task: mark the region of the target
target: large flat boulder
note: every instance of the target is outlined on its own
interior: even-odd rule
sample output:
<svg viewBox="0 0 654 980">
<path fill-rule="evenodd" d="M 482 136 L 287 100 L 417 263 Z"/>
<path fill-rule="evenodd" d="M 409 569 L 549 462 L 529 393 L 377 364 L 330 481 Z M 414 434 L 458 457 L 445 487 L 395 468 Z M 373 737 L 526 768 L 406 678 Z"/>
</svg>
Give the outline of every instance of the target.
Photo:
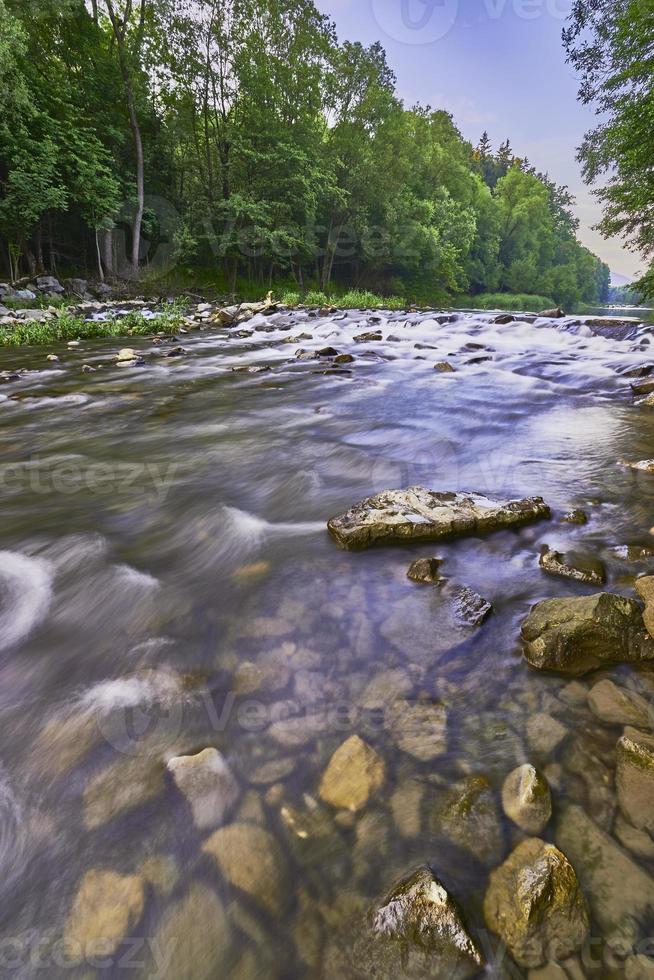
<svg viewBox="0 0 654 980">
<path fill-rule="evenodd" d="M 637 663 L 654 659 L 654 644 L 645 630 L 640 606 L 634 601 L 612 593 L 601 593 L 585 597 L 548 599 L 535 604 L 522 626 L 522 636 L 525 643 L 525 658 L 534 668 L 571 675 L 581 675 L 606 664 L 617 663 Z"/>
<path fill-rule="evenodd" d="M 458 492 L 439 492 L 420 487 L 412 487 L 405 490 L 385 490 L 358 503 L 342 515 L 328 521 L 328 530 L 340 547 L 350 550 L 359 550 L 373 545 L 435 540 L 451 536 L 475 535 L 525 523 L 550 516 L 549 508 L 540 497 L 508 501 L 493 500 L 479 494 Z"/>
</svg>

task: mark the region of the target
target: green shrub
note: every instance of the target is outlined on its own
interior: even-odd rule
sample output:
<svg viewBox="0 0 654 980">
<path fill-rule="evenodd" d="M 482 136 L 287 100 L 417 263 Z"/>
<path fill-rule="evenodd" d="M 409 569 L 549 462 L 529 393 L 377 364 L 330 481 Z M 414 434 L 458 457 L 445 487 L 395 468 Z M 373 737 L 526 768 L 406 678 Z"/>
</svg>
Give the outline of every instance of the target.
<svg viewBox="0 0 654 980">
<path fill-rule="evenodd" d="M 291 291 L 286 291 L 282 296 L 281 302 L 283 306 L 295 307 L 299 305 L 300 301 L 300 293 Z"/>
<path fill-rule="evenodd" d="M 330 302 L 326 294 L 321 291 L 311 290 L 306 295 L 304 300 L 307 305 L 323 307 L 328 306 Z"/>
</svg>

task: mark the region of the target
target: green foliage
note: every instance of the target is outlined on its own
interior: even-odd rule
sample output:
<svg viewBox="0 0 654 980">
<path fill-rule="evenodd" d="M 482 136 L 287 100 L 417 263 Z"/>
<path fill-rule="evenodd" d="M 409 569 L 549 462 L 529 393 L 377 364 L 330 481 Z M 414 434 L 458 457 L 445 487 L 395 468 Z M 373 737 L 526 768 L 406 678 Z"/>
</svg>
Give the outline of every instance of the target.
<svg viewBox="0 0 654 980">
<path fill-rule="evenodd" d="M 515 156 L 508 139 L 495 152 L 486 133 L 476 148 L 463 139 L 450 113 L 419 106 L 404 108 L 382 46 L 338 41 L 334 24 L 308 0 L 99 0 L 0 0 L 0 238 L 19 245 L 23 273 L 64 261 L 70 267 L 129 268 L 140 162 L 134 134 L 134 115 L 141 132 L 146 199 L 140 260 L 144 279 L 151 288 L 175 275 L 199 286 L 210 283 L 226 295 L 258 299 L 276 282 L 298 296 L 315 287 L 317 305 L 348 299 L 348 305 L 403 308 L 406 301 L 432 303 L 465 292 L 551 293 L 557 302 L 600 301 L 608 294 L 608 269 L 578 243 L 570 194 Z"/>
<path fill-rule="evenodd" d="M 0 330 L 0 346 L 16 346 L 54 344 L 71 340 L 139 336 L 150 336 L 160 333 L 173 333 L 183 321 L 177 308 L 165 311 L 156 319 L 146 319 L 139 311 L 131 312 L 125 317 L 104 321 L 86 321 L 79 317 L 64 313 L 55 318 L 42 321 L 29 320 L 11 327 Z"/>
<path fill-rule="evenodd" d="M 549 309 L 553 309 L 556 305 L 551 298 L 537 295 L 502 293 L 495 294 L 481 294 L 473 297 L 467 296 L 456 297 L 453 304 L 456 308 L 467 309 L 498 310 L 506 310 L 538 313 Z"/>
<path fill-rule="evenodd" d="M 326 294 L 322 291 L 310 290 L 304 298 L 304 301 L 307 305 L 324 307 L 329 305 L 330 301 Z"/>
<path fill-rule="evenodd" d="M 649 0 L 575 0 L 570 17 L 570 26 L 563 34 L 569 60 L 580 78 L 579 99 L 586 104 L 592 105 L 602 121 L 585 136 L 579 154 L 587 183 L 594 184 L 604 181 L 595 191 L 603 205 L 603 218 L 598 227 L 605 237 L 622 236 L 631 247 L 650 260 L 654 252 L 654 179 L 652 170 L 654 107 L 654 8 Z M 639 285 L 642 295 L 654 298 L 654 276 L 651 269 Z"/>
</svg>

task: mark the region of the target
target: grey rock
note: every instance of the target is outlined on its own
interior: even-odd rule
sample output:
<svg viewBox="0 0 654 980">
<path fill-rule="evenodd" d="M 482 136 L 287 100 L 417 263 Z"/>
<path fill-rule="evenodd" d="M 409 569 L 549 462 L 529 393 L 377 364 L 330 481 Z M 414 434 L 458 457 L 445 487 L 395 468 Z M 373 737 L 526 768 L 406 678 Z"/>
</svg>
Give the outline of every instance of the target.
<svg viewBox="0 0 654 980">
<path fill-rule="evenodd" d="M 235 805 L 240 795 L 238 783 L 221 753 L 215 748 L 209 747 L 195 755 L 173 757 L 168 762 L 167 767 L 177 787 L 190 804 L 195 826 L 201 829 L 209 829 L 224 823 L 226 818 Z"/>
<path fill-rule="evenodd" d="M 604 679 L 593 686 L 588 693 L 588 703 L 594 715 L 602 721 L 614 725 L 631 725 L 647 728 L 651 727 L 652 716 L 650 712 L 650 704 L 643 696 L 619 687 L 609 679 Z"/>
<path fill-rule="evenodd" d="M 492 604 L 467 586 L 461 586 L 454 589 L 455 614 L 459 622 L 467 626 L 476 627 L 482 624 L 492 611 Z"/>
<path fill-rule="evenodd" d="M 549 756 L 556 750 L 568 734 L 568 729 L 555 718 L 544 712 L 539 712 L 529 717 L 527 724 L 527 740 L 531 749 L 540 756 Z"/>
<path fill-rule="evenodd" d="M 37 278 L 36 283 L 38 290 L 45 293 L 63 294 L 66 290 L 57 279 L 51 276 L 43 276 Z"/>
<path fill-rule="evenodd" d="M 540 670 L 554 671 L 574 676 L 581 675 L 606 664 L 619 662 L 636 663 L 654 659 L 654 644 L 644 628 L 641 610 L 635 601 L 610 593 L 600 593 L 589 597 L 547 599 L 533 606 L 522 627 L 522 636 L 525 643 L 525 656 L 530 665 Z"/>
<path fill-rule="evenodd" d="M 540 566 L 547 574 L 571 579 L 585 584 L 602 585 L 606 582 L 606 572 L 601 562 L 589 559 L 585 559 L 575 556 L 566 557 L 559 552 L 544 546 L 539 559 Z"/>
<path fill-rule="evenodd" d="M 362 549 L 377 543 L 402 543 L 408 540 L 419 541 L 435 540 L 454 535 L 473 535 L 522 524 L 549 516 L 549 509 L 540 497 L 511 501 L 495 501 L 477 494 L 432 491 L 421 487 L 412 487 L 406 490 L 387 490 L 361 501 L 344 514 L 329 521 L 328 528 L 332 536 L 340 546 L 346 549 Z"/>
<path fill-rule="evenodd" d="M 386 722 L 392 737 L 400 749 L 420 761 L 431 761 L 443 755 L 447 750 L 447 713 L 445 705 L 428 701 L 415 701 L 397 700 L 386 708 Z"/>
</svg>

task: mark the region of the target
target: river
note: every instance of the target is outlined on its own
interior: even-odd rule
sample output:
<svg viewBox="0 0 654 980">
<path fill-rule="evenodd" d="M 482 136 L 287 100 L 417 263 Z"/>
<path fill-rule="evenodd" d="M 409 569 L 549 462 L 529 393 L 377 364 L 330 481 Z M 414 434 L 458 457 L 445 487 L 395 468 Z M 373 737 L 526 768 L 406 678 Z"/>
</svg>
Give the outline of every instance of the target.
<svg viewBox="0 0 654 980">
<path fill-rule="evenodd" d="M 3 920 L 0 951 L 1 975 L 25 977 L 340 977 L 360 917 L 404 873 L 429 860 L 459 903 L 492 959 L 494 943 L 484 932 L 482 903 L 489 873 L 524 835 L 490 804 L 471 841 L 445 832 L 438 815 L 450 791 L 472 776 L 486 779 L 492 796 L 515 766 L 531 761 L 548 776 L 555 816 L 542 836 L 555 841 L 557 813 L 576 803 L 608 834 L 615 833 L 614 748 L 622 729 L 598 722 L 585 703 L 584 689 L 606 676 L 651 698 L 653 673 L 622 666 L 585 677 L 571 690 L 569 679 L 533 672 L 522 659 L 520 626 L 533 603 L 546 597 L 591 594 L 598 589 L 542 574 L 537 558 L 544 544 L 604 561 L 610 590 L 632 596 L 634 575 L 654 569 L 654 476 L 619 464 L 654 458 L 652 409 L 635 406 L 627 373 L 651 362 L 652 326 L 597 332 L 570 319 L 496 324 L 492 314 L 342 313 L 326 316 L 299 311 L 258 317 L 240 326 L 181 336 L 186 355 L 164 359 L 150 340 L 136 340 L 145 364 L 122 368 L 113 363 L 121 342 L 85 342 L 48 363 L 45 349 L 1 350 L 0 369 L 28 371 L 0 389 L 2 513 L 0 568 L 0 860 Z M 375 491 L 418 484 L 440 490 L 469 490 L 505 499 L 541 495 L 552 508 L 552 519 L 515 530 L 427 545 L 344 552 L 327 536 L 326 521 Z M 164 767 L 169 758 L 217 747 L 234 777 L 226 821 L 266 831 L 237 857 L 244 869 L 221 870 L 203 847 L 214 828 L 195 825 L 189 804 Z M 116 930 L 122 942 L 108 954 L 78 964 L 69 937 L 82 935 L 79 884 L 91 869 L 114 873 L 136 890 L 131 920 Z M 385 786 L 355 815 L 320 801 L 320 781 L 335 749 L 357 733 L 385 760 Z M 447 741 L 438 757 L 423 761 L 398 746 L 397 733 L 367 716 L 373 679 L 376 698 L 443 704 L 447 713 Z M 492 603 L 493 613 L 479 628 L 464 627 L 452 618 L 451 588 L 465 584 Z M 442 587 L 415 585 L 405 574 L 412 559 L 442 558 Z M 330 345 L 353 362 L 295 358 L 298 347 L 314 353 Z M 594 976 L 624 976 L 619 959 L 602 960 L 601 941 Z M 626 876 L 613 881 L 615 902 L 629 901 L 633 882 Z M 561 520 L 574 507 L 588 513 L 585 526 Z M 157 961 L 158 949 L 174 936 L 172 959 Z M 606 940 L 606 927 L 593 918 L 592 936 Z M 650 874 L 654 857 L 631 857 Z M 494 975 L 528 976 L 505 964 Z M 379 329 L 383 339 L 354 340 Z M 447 360 L 454 372 L 433 370 Z"/>
</svg>

